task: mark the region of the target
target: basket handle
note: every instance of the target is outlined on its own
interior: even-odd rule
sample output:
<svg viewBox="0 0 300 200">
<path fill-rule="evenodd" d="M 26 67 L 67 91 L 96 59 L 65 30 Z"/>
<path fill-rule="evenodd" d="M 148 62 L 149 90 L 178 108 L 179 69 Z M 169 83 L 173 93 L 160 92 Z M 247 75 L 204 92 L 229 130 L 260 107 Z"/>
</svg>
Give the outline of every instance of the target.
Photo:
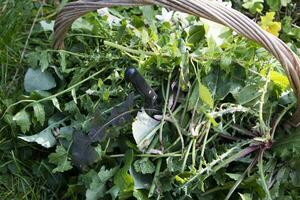
<svg viewBox="0 0 300 200">
<path fill-rule="evenodd" d="M 288 46 L 278 38 L 267 32 L 260 27 L 253 21 L 240 12 L 216 2 L 208 0 L 84 0 L 82 1 L 72 2 L 67 4 L 59 13 L 55 22 L 54 33 L 54 48 L 58 49 L 63 48 L 63 43 L 64 37 L 71 24 L 79 17 L 87 13 L 104 7 L 121 6 L 131 6 L 150 5 L 155 4 L 170 8 L 170 9 L 187 13 L 197 16 L 202 17 L 229 27 L 238 33 L 249 39 L 254 40 L 275 56 L 282 65 L 288 77 L 290 84 L 294 91 L 297 101 L 297 108 L 289 123 L 295 127 L 300 125 L 300 61 L 296 54 L 292 52 Z"/>
</svg>

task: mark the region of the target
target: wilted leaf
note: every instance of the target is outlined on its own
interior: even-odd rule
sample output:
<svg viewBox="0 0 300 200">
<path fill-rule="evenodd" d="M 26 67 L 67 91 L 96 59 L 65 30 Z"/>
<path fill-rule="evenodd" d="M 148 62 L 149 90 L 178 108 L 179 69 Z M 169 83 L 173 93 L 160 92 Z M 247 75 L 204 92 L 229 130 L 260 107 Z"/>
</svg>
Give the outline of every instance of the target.
<svg viewBox="0 0 300 200">
<path fill-rule="evenodd" d="M 24 84 L 25 90 L 28 92 L 32 92 L 36 90 L 40 90 L 44 91 L 45 90 L 49 90 L 57 86 L 54 78 L 50 72 L 44 71 L 43 73 L 41 69 L 37 69 L 29 68 L 26 73 L 25 75 Z"/>
<path fill-rule="evenodd" d="M 135 120 L 132 125 L 132 133 L 138 148 L 142 151 L 146 148 L 148 147 L 148 146 L 151 142 L 154 136 L 156 128 L 159 124 L 160 122 L 154 119 L 147 114 L 143 108 L 142 111 L 137 113 Z"/>
<path fill-rule="evenodd" d="M 30 117 L 29 113 L 28 113 L 24 110 L 22 110 L 16 114 L 13 118 L 14 121 L 16 121 L 17 125 L 20 126 L 22 132 L 24 133 L 30 130 L 31 120 L 30 122 Z"/>
<path fill-rule="evenodd" d="M 56 149 L 55 153 L 51 153 L 49 156 L 49 162 L 56 165 L 57 167 L 52 170 L 53 173 L 60 172 L 68 171 L 68 170 L 72 169 L 72 167 L 70 159 L 68 156 L 68 152 L 61 146 L 57 146 Z"/>
<path fill-rule="evenodd" d="M 52 147 L 56 144 L 56 140 L 52 133 L 50 129 L 47 129 L 37 134 L 29 136 L 21 136 L 17 137 L 25 141 L 30 142 L 35 142 L 39 144 L 44 147 L 48 148 Z"/>
<path fill-rule="evenodd" d="M 36 118 L 38 122 L 40 122 L 41 125 L 44 125 L 45 119 L 45 113 L 44 106 L 42 104 L 38 103 L 34 103 L 33 106 L 34 111 L 34 115 Z"/>
</svg>

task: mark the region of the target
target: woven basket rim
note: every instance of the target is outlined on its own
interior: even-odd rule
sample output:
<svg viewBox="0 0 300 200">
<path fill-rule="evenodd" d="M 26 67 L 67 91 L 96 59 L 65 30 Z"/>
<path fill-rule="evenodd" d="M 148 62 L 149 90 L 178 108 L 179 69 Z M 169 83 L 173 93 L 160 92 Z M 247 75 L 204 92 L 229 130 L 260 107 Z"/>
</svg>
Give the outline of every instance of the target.
<svg viewBox="0 0 300 200">
<path fill-rule="evenodd" d="M 205 18 L 224 25 L 232 29 L 247 38 L 255 41 L 261 45 L 273 55 L 280 62 L 284 69 L 297 99 L 297 108 L 292 117 L 289 123 L 295 127 L 300 125 L 300 61 L 296 54 L 282 41 L 278 38 L 264 30 L 249 18 L 240 12 L 231 8 L 227 7 L 220 3 L 208 0 L 100 0 L 83 0 L 66 4 L 64 8 L 59 13 L 55 21 L 54 34 L 54 48 L 59 49 L 64 48 L 63 43 L 64 37 L 70 26 L 76 19 L 85 14 L 103 7 L 122 6 L 158 5 L 170 8 L 170 9 L 187 13 L 193 15 Z"/>
</svg>

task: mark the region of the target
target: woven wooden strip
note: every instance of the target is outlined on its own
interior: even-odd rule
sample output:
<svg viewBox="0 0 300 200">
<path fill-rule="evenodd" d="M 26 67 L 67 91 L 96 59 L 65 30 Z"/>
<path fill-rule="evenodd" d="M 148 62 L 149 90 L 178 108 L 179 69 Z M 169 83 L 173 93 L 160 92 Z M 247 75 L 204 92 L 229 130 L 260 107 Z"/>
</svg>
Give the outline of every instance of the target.
<svg viewBox="0 0 300 200">
<path fill-rule="evenodd" d="M 65 34 L 74 20 L 88 12 L 96 10 L 103 7 L 120 6 L 135 6 L 155 4 L 163 6 L 178 11 L 184 12 L 211 20 L 229 27 L 238 33 L 246 37 L 259 43 L 277 58 L 284 68 L 298 101 L 296 113 L 294 113 L 290 122 L 294 126 L 300 126 L 300 63 L 299 59 L 290 49 L 287 45 L 278 38 L 265 31 L 261 28 L 253 21 L 241 13 L 233 9 L 216 2 L 208 0 L 84 0 L 67 4 L 58 15 L 55 23 L 54 48 L 58 49 L 63 48 L 63 42 Z"/>
</svg>

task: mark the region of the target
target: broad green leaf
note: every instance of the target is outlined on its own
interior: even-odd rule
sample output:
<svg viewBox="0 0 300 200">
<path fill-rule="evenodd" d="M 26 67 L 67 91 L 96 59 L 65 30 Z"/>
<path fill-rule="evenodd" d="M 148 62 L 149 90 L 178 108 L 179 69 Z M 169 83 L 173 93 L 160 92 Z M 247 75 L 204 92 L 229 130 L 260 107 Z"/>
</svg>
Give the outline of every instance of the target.
<svg viewBox="0 0 300 200">
<path fill-rule="evenodd" d="M 281 29 L 281 23 L 279 22 L 274 21 L 275 12 L 270 12 L 266 13 L 266 15 L 261 17 L 261 26 L 263 29 L 276 36 L 279 36 L 279 32 Z"/>
<path fill-rule="evenodd" d="M 49 157 L 49 162 L 56 165 L 56 169 L 55 167 L 52 171 L 53 173 L 60 172 L 68 171 L 68 170 L 72 169 L 72 167 L 70 159 L 68 156 L 68 152 L 66 150 L 63 146 L 57 146 L 55 152 L 50 154 Z"/>
<path fill-rule="evenodd" d="M 37 134 L 29 136 L 21 136 L 17 137 L 25 141 L 30 142 L 35 142 L 39 144 L 44 147 L 48 148 L 52 147 L 56 144 L 56 140 L 52 133 L 51 129 L 47 129 Z"/>
<path fill-rule="evenodd" d="M 259 92 L 259 88 L 257 86 L 253 85 L 249 85 L 245 87 L 239 92 L 239 93 L 235 95 L 235 97 L 237 100 L 239 104 L 243 105 L 255 99 L 261 95 L 261 92 Z"/>
<path fill-rule="evenodd" d="M 204 85 L 200 83 L 199 88 L 200 99 L 212 109 L 214 106 L 214 101 L 211 93 L 208 88 Z"/>
<path fill-rule="evenodd" d="M 43 127 L 45 120 L 45 113 L 44 106 L 42 104 L 38 103 L 34 103 L 33 105 L 34 115 L 38 122 L 40 122 L 40 123 Z"/>
<path fill-rule="evenodd" d="M 132 133 L 138 148 L 142 151 L 146 149 L 148 147 L 152 140 L 156 131 L 155 131 L 158 126 L 160 122 L 154 119 L 147 114 L 143 108 L 142 111 L 138 112 L 136 117 L 133 123 L 132 124 Z"/>
<path fill-rule="evenodd" d="M 30 130 L 31 120 L 30 122 L 30 117 L 29 113 L 28 113 L 24 110 L 22 110 L 18 112 L 13 118 L 13 120 L 18 124 L 16 125 L 20 126 L 22 132 L 24 133 Z"/>
<path fill-rule="evenodd" d="M 26 73 L 25 76 L 24 83 L 24 87 L 27 92 L 32 92 L 36 90 L 40 90 L 42 91 L 49 90 L 57 86 L 54 78 L 50 72 L 44 71 L 43 73 L 41 69 L 37 69 L 29 68 Z"/>
</svg>

